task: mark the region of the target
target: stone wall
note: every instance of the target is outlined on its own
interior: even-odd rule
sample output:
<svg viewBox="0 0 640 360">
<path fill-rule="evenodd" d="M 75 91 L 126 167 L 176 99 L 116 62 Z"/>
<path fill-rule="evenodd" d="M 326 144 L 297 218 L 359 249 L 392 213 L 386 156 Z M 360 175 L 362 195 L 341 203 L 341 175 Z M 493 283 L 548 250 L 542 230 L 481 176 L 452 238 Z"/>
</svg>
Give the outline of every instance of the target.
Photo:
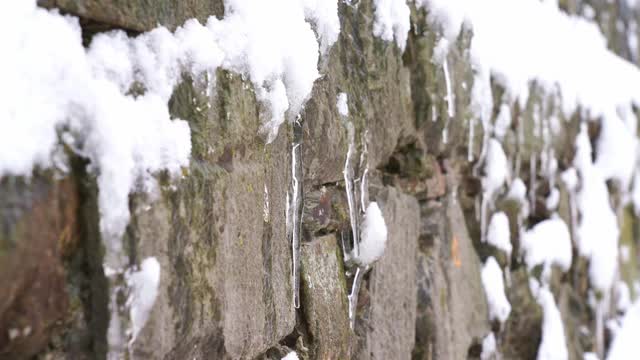
<svg viewBox="0 0 640 360">
<path fill-rule="evenodd" d="M 165 179 L 158 199 L 140 193 L 130 196 L 131 220 L 124 239 L 132 266 L 149 256 L 157 257 L 162 269 L 159 293 L 148 322 L 132 346 L 130 357 L 144 359 L 279 359 L 294 349 L 304 359 L 479 359 L 484 337 L 495 330 L 503 359 L 534 359 L 541 339 L 542 310 L 529 290 L 529 273 L 520 256 L 517 231 L 513 231 L 514 252 L 510 258 L 481 242 L 478 200 L 482 194 L 477 169 L 484 135 L 471 110 L 472 69 L 468 52 L 471 33 L 463 33 L 447 56 L 455 97 L 456 116 L 448 118 L 443 67 L 432 61 L 438 32 L 428 26 L 425 10 L 412 7 L 410 36 L 405 51 L 372 35 L 374 5 L 368 0 L 339 3 L 341 37 L 319 64 L 321 74 L 301 115 L 303 210 L 301 256 L 301 308 L 293 307 L 292 254 L 286 227 L 287 192 L 291 181 L 291 145 L 295 137 L 293 124 L 283 125 L 276 140 L 267 145 L 259 134 L 262 107 L 250 84 L 234 73 L 218 71 L 211 95 L 188 78 L 175 90 L 170 103 L 171 115 L 188 120 L 192 134 L 192 159 L 184 178 L 172 183 Z M 86 160 L 70 153 L 73 169 L 63 178 L 50 170 L 36 170 L 32 178 L 4 177 L 0 181 L 0 359 L 105 359 L 109 316 L 107 282 L 103 269 L 95 176 L 86 171 Z M 351 229 L 343 173 L 349 142 L 347 127 L 335 104 L 340 91 L 349 94 L 349 119 L 354 125 L 357 157 L 366 149 L 369 172 L 369 197 L 380 204 L 389 232 L 386 252 L 365 276 L 359 295 L 354 329 L 350 329 L 347 298 L 352 280 L 345 268 L 342 242 Z M 39 3 L 80 17 L 87 42 L 94 33 L 116 28 L 127 30 L 131 36 L 161 24 L 173 29 L 187 19 L 224 15 L 222 1 L 140 1 L 44 0 Z M 523 108 L 516 104 L 510 110 L 515 120 L 505 138 L 505 152 L 518 166 L 514 174 L 533 186 L 534 203 L 523 226 L 530 226 L 550 215 L 539 205 L 549 194 L 548 178 L 531 163 L 545 146 L 530 121 L 537 105 L 554 106 L 553 101 L 532 87 L 532 95 Z M 581 359 L 583 352 L 596 351 L 595 316 L 588 303 L 586 260 L 575 260 L 566 274 L 554 270 L 551 287 L 561 312 L 571 359 Z M 513 310 L 504 326 L 490 321 L 480 274 L 483 261 L 493 255 L 508 271 L 507 295 Z M 580 116 L 576 114 L 551 141 L 561 168 L 568 166 L 573 156 L 573 144 Z M 638 220 L 630 209 L 619 209 L 623 243 L 638 255 Z M 511 227 L 518 229 L 518 206 L 505 198 L 495 204 L 509 215 Z M 631 283 L 638 278 L 638 265 L 634 258 L 621 265 L 623 279 Z M 559 214 L 570 223 L 567 190 L 561 189 Z M 494 84 L 495 116 L 501 103 L 501 88 Z M 582 4 L 560 2 L 569 11 L 579 12 Z M 608 38 L 621 37 L 614 29 L 606 28 Z M 516 142 L 518 132 L 524 132 L 524 142 Z M 599 16 L 615 9 L 596 9 Z"/>
</svg>

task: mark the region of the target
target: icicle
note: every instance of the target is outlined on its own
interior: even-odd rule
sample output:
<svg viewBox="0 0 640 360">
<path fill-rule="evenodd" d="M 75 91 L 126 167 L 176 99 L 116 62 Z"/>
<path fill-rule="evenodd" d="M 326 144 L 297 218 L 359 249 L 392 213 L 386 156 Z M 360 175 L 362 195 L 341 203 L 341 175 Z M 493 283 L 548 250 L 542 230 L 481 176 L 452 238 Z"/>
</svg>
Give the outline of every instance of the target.
<svg viewBox="0 0 640 360">
<path fill-rule="evenodd" d="M 118 299 L 123 297 L 126 293 L 126 287 L 124 283 L 122 270 L 110 272 L 105 269 L 105 274 L 108 280 L 110 292 L 109 301 L 110 316 L 109 325 L 107 332 L 108 349 L 107 360 L 115 360 L 124 358 L 127 348 L 126 346 L 127 342 L 125 338 L 126 328 L 126 323 L 128 323 L 128 312 L 124 305 L 119 305 Z"/>
<path fill-rule="evenodd" d="M 210 108 L 211 89 L 215 85 L 212 83 L 213 75 L 211 70 L 207 70 L 205 74 L 206 80 L 206 92 L 207 102 Z"/>
<path fill-rule="evenodd" d="M 517 177 L 519 173 L 520 175 L 520 170 L 522 162 L 522 153 L 524 146 L 524 116 L 520 116 L 518 119 L 517 138 L 516 136 L 517 146 L 516 157 L 514 167 L 514 173 Z"/>
<path fill-rule="evenodd" d="M 446 56 L 443 61 L 443 69 L 445 77 L 446 88 L 447 94 L 446 98 L 447 102 L 447 110 L 449 118 L 453 118 L 455 115 L 454 100 L 454 95 L 452 89 L 447 58 L 446 60 Z"/>
<path fill-rule="evenodd" d="M 344 168 L 343 173 L 347 198 L 352 233 L 353 245 L 352 249 L 354 258 L 359 256 L 359 234 L 358 217 L 359 215 L 354 194 L 354 172 L 352 164 L 351 164 L 354 151 L 355 151 L 355 137 L 353 125 L 350 122 L 346 124 L 349 138 L 349 145 Z"/>
<path fill-rule="evenodd" d="M 536 186 L 536 174 L 537 168 L 536 157 L 536 153 L 532 151 L 530 158 L 530 178 L 529 197 L 529 201 L 531 205 L 531 211 L 535 213 L 536 202 L 535 204 Z"/>
<path fill-rule="evenodd" d="M 301 143 L 302 139 L 302 127 L 299 117 L 293 124 L 294 140 L 292 145 L 291 156 L 292 160 L 291 169 L 292 182 L 291 187 L 291 203 L 288 208 L 291 212 L 289 225 L 290 224 L 293 266 L 292 267 L 293 289 L 293 300 L 295 308 L 299 308 L 300 304 L 300 240 L 302 219 L 303 203 L 303 196 L 301 180 L 302 178 L 302 163 L 301 159 L 302 153 Z"/>
<path fill-rule="evenodd" d="M 286 194 L 285 213 L 285 224 L 287 231 L 288 237 L 291 228 L 290 221 L 290 199 L 289 190 Z"/>
<path fill-rule="evenodd" d="M 431 112 L 432 118 L 432 122 L 436 122 L 437 120 L 437 111 L 435 106 L 433 105 L 431 105 Z"/>
<path fill-rule="evenodd" d="M 442 138 L 445 145 L 448 141 L 448 128 L 450 120 L 455 116 L 454 99 L 454 95 L 452 89 L 447 58 L 446 60 L 446 56 L 443 60 L 443 69 L 445 77 L 446 90 L 447 94 L 446 96 L 447 106 L 447 118 L 444 125 Z"/>
<path fill-rule="evenodd" d="M 270 219 L 270 207 L 269 194 L 268 189 L 266 183 L 264 185 L 263 215 L 263 222 L 268 223 Z"/>
<path fill-rule="evenodd" d="M 362 173 L 360 180 L 360 192 L 361 212 L 364 214 L 369 202 L 368 191 L 368 150 L 367 143 L 368 131 L 365 131 L 363 142 L 363 150 L 360 157 L 360 163 L 359 168 L 361 169 Z"/>
<path fill-rule="evenodd" d="M 489 209 L 489 198 L 487 193 L 485 192 L 483 195 L 481 203 L 480 217 L 481 229 L 481 240 L 483 243 L 487 241 L 486 237 L 487 235 L 488 213 Z"/>
<path fill-rule="evenodd" d="M 449 119 L 447 119 L 445 123 L 445 125 L 443 129 L 442 138 L 443 143 L 446 144 L 448 143 L 448 131 Z"/>
<path fill-rule="evenodd" d="M 102 236 L 106 236 L 105 243 L 105 259 L 103 265 L 103 270 L 108 282 L 109 293 L 109 306 L 110 318 L 107 333 L 107 339 L 108 347 L 107 360 L 113 360 L 123 358 L 126 354 L 128 342 L 126 338 L 127 330 L 130 321 L 129 316 L 129 312 L 126 304 L 119 304 L 118 299 L 126 298 L 128 290 L 124 277 L 127 268 L 128 258 L 123 247 L 123 242 L 121 238 L 117 237 L 113 237 L 109 238 L 107 234 Z"/>
<path fill-rule="evenodd" d="M 468 150 L 467 159 L 469 162 L 473 161 L 473 152 L 474 138 L 475 122 L 475 118 L 471 118 L 469 121 L 469 131 L 468 146 Z"/>
<path fill-rule="evenodd" d="M 355 325 L 356 314 L 356 310 L 358 299 L 358 295 L 359 291 L 362 281 L 364 275 L 368 269 L 368 266 L 364 267 L 358 265 L 353 281 L 351 293 L 348 297 L 349 303 L 349 317 L 351 329 L 354 329 Z"/>
</svg>

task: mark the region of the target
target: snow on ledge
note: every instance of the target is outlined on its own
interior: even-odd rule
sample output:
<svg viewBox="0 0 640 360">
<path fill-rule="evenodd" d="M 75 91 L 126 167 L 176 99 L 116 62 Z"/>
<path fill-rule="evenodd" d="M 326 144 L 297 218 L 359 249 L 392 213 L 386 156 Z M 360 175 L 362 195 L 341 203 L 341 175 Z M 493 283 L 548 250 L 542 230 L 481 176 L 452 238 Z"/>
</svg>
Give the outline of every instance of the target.
<svg viewBox="0 0 640 360">
<path fill-rule="evenodd" d="M 502 270 L 494 257 L 489 257 L 486 261 L 482 269 L 481 278 L 489 307 L 489 315 L 491 320 L 496 319 L 503 323 L 506 321 L 511 311 L 511 306 L 505 294 L 503 275 Z"/>
<path fill-rule="evenodd" d="M 115 258 L 122 250 L 119 240 L 129 220 L 128 195 L 135 190 L 152 191 L 156 185 L 152 174 L 165 169 L 174 177 L 181 176 L 181 168 L 188 166 L 191 150 L 190 130 L 187 122 L 170 117 L 167 103 L 182 74 L 187 73 L 196 79 L 211 80 L 218 67 L 242 74 L 254 84 L 257 98 L 265 103 L 270 115 L 262 128 L 269 141 L 273 140 L 286 114 L 294 116 L 302 109 L 319 74 L 317 66 L 320 50 L 326 51 L 337 39 L 340 30 L 337 14 L 337 1 L 287 0 L 270 1 L 254 0 L 225 0 L 225 17 L 220 21 L 213 15 L 204 25 L 191 19 L 172 33 L 162 26 L 131 39 L 121 30 L 96 35 L 88 49 L 84 49 L 78 18 L 61 15 L 57 11 L 38 8 L 34 0 L 4 0 L 0 6 L 0 45 L 5 53 L 0 68 L 0 97 L 4 100 L 0 105 L 0 175 L 30 175 L 34 166 L 49 167 L 61 164 L 62 142 L 91 161 L 90 167 L 98 176 L 101 230 L 107 245 L 107 263 L 116 269 L 123 265 Z M 144 88 L 144 94 L 131 94 L 133 85 Z M 311 28 L 314 23 L 318 37 Z"/>
</svg>

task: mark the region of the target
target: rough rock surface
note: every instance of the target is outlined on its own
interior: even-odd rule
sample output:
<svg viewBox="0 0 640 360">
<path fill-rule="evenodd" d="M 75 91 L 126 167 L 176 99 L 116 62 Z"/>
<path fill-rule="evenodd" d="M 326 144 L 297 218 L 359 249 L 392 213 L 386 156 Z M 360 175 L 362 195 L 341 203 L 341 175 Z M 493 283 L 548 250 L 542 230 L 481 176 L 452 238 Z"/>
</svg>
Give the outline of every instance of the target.
<svg viewBox="0 0 640 360">
<path fill-rule="evenodd" d="M 124 238 L 131 266 L 150 256 L 157 257 L 162 271 L 158 296 L 146 325 L 132 346 L 132 359 L 279 359 L 294 349 L 301 359 L 478 359 L 483 338 L 494 330 L 503 359 L 534 359 L 541 339 L 542 311 L 528 288 L 530 275 L 519 255 L 518 225 L 531 226 L 550 215 L 542 204 L 549 192 L 549 180 L 536 165 L 544 145 L 533 127 L 534 112 L 541 104 L 554 105 L 532 85 L 531 96 L 525 104 L 510 104 L 514 122 L 505 136 L 505 150 L 519 177 L 534 187 L 529 218 L 520 219 L 519 205 L 501 197 L 492 211 L 503 210 L 509 218 L 514 251 L 510 259 L 481 241 L 478 202 L 481 191 L 477 164 L 484 134 L 480 125 L 471 115 L 472 64 L 469 59 L 470 32 L 462 33 L 447 56 L 457 111 L 451 120 L 447 115 L 445 75 L 441 66 L 433 61 L 438 32 L 428 26 L 426 10 L 411 8 L 411 30 L 405 51 L 373 36 L 374 1 L 339 1 L 341 32 L 338 41 L 320 61 L 321 74 L 301 115 L 304 201 L 301 253 L 301 308 L 293 308 L 292 250 L 287 234 L 287 193 L 291 179 L 292 125 L 283 125 L 275 141 L 267 145 L 259 134 L 262 107 L 249 83 L 233 73 L 217 71 L 215 91 L 209 95 L 187 78 L 175 91 L 170 102 L 171 115 L 189 121 L 192 137 L 192 163 L 182 179 L 170 183 L 158 175 L 163 185 L 156 197 L 136 193 L 130 197 L 131 220 Z M 0 178 L 0 359 L 106 359 L 108 317 L 107 283 L 103 269 L 95 177 L 87 173 L 85 160 L 74 155 L 70 173 L 65 178 L 37 169 L 31 178 Z M 368 147 L 369 199 L 379 201 L 389 232 L 386 252 L 367 274 L 360 290 L 355 329 L 350 329 L 347 298 L 352 282 L 342 243 L 351 236 L 343 172 L 349 141 L 347 129 L 335 103 L 340 91 L 349 94 L 349 119 L 354 125 L 357 156 Z M 38 4 L 79 16 L 86 36 L 117 27 L 134 34 L 161 24 L 173 29 L 188 19 L 224 15 L 223 1 L 149 1 L 41 0 Z M 551 287 L 563 318 L 570 359 L 580 359 L 584 352 L 598 351 L 595 316 L 588 302 L 587 264 L 577 259 L 565 275 L 554 271 Z M 505 269 L 512 313 L 503 326 L 490 321 L 480 274 L 483 261 L 494 255 Z M 632 288 L 639 275 L 639 218 L 629 209 L 620 210 L 621 242 L 634 256 L 621 263 L 621 278 Z M 629 60 L 637 60 L 613 21 L 626 1 L 614 1 L 605 6 L 591 5 L 612 49 Z M 572 161 L 579 114 L 566 120 L 551 142 L 563 170 Z M 565 12 L 581 14 L 589 1 L 559 1 Z M 565 189 L 561 189 L 559 215 L 569 223 L 572 216 Z M 494 84 L 495 118 L 503 90 Z M 470 125 L 476 127 L 472 142 L 468 137 Z M 516 132 L 522 131 L 524 142 L 517 142 Z M 630 19 L 624 17 L 621 27 L 627 27 Z"/>
</svg>

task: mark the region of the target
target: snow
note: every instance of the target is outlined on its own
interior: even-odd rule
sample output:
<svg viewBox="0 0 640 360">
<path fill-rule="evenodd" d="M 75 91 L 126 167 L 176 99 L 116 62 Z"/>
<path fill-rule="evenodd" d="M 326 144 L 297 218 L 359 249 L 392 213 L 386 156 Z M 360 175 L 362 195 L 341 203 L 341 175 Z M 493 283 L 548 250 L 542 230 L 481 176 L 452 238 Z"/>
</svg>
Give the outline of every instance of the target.
<svg viewBox="0 0 640 360">
<path fill-rule="evenodd" d="M 386 246 L 387 236 L 387 227 L 383 216 L 377 202 L 370 202 L 366 210 L 362 224 L 361 233 L 360 252 L 356 259 L 361 265 L 369 265 L 378 260 L 382 255 Z"/>
<path fill-rule="evenodd" d="M 480 355 L 480 359 L 483 360 L 488 360 L 493 359 L 496 353 L 496 341 L 495 336 L 492 331 L 483 339 L 482 346 L 482 351 Z"/>
<path fill-rule="evenodd" d="M 148 257 L 142 261 L 139 272 L 138 270 L 127 275 L 127 283 L 131 292 L 128 301 L 130 308 L 131 329 L 132 333 L 131 342 L 134 341 L 146 322 L 157 297 L 161 270 L 160 265 L 155 257 Z"/>
<path fill-rule="evenodd" d="M 577 207 L 581 216 L 576 230 L 578 248 L 580 255 L 590 259 L 589 273 L 592 286 L 601 291 L 605 291 L 611 288 L 617 270 L 618 252 L 618 242 L 619 230 L 616 216 L 610 205 L 608 189 L 600 169 L 591 162 L 591 147 L 585 124 L 582 124 L 582 128 L 576 139 L 576 154 L 574 160 L 574 165 L 580 178 L 580 185 L 576 198 Z"/>
<path fill-rule="evenodd" d="M 522 202 L 526 201 L 526 197 L 527 191 L 525 183 L 522 179 L 518 177 L 512 181 L 509 191 L 507 195 L 508 198 Z"/>
<path fill-rule="evenodd" d="M 166 105 L 167 99 L 163 91 L 150 91 L 136 97 L 126 94 L 132 81 L 136 80 L 136 68 L 144 76 L 146 67 L 142 55 L 133 53 L 133 44 L 146 44 L 148 39 L 156 39 L 160 36 L 151 35 L 134 41 L 128 40 L 122 32 L 114 32 L 96 37 L 94 44 L 87 51 L 82 47 L 81 32 L 77 19 L 60 15 L 56 12 L 37 8 L 32 1 L 3 1 L 0 42 L 6 52 L 11 54 L 0 69 L 0 96 L 7 100 L 0 108 L 0 175 L 30 175 L 33 166 L 48 167 L 52 165 L 52 155 L 59 149 L 58 132 L 65 128 L 64 142 L 90 160 L 92 169 L 98 174 L 100 222 L 108 250 L 106 261 L 118 268 L 121 264 L 110 255 L 121 252 L 121 245 L 111 240 L 120 238 L 129 219 L 128 195 L 139 183 L 144 188 L 154 188 L 153 173 L 165 169 L 174 177 L 179 175 L 181 167 L 188 165 L 191 147 L 189 126 L 184 121 L 170 118 Z M 157 70 L 158 83 L 168 81 L 165 74 L 171 72 Z M 156 86 L 148 82 L 149 89 Z"/>
<path fill-rule="evenodd" d="M 623 191 L 628 190 L 635 168 L 637 153 L 637 146 L 635 116 L 628 107 L 625 107 L 626 111 L 622 112 L 622 117 L 612 117 L 602 122 L 602 128 L 597 141 L 596 151 L 597 155 L 595 165 L 605 179 L 614 179 L 618 181 Z M 623 118 L 629 120 L 626 124 Z"/>
<path fill-rule="evenodd" d="M 298 357 L 296 352 L 295 351 L 291 351 L 293 352 L 290 352 L 284 357 L 280 360 L 299 360 L 299 357 Z"/>
<path fill-rule="evenodd" d="M 196 80 L 205 73 L 210 76 L 219 67 L 239 73 L 249 78 L 254 85 L 258 99 L 264 102 L 269 113 L 262 129 L 270 142 L 287 114 L 294 116 L 300 111 L 318 76 L 319 45 L 309 21 L 315 23 L 322 49 L 326 49 L 336 41 L 339 31 L 337 16 L 337 1 L 281 0 L 275 2 L 230 0 L 225 2 L 225 19 L 210 17 L 205 26 L 191 19 L 172 33 L 162 26 L 132 39 L 120 30 L 98 34 L 86 51 L 82 45 L 81 30 L 76 18 L 37 8 L 34 1 L 3 1 L 1 12 L 0 41 L 5 52 L 13 54 L 0 69 L 0 96 L 7 100 L 0 109 L 0 175 L 30 175 L 33 166 L 48 167 L 53 165 L 52 155 L 59 149 L 58 132 L 66 128 L 63 140 L 73 149 L 91 161 L 91 169 L 98 174 L 101 229 L 112 253 L 121 252 L 120 246 L 111 240 L 120 238 L 129 219 L 128 194 L 142 185 L 142 191 L 155 188 L 154 173 L 164 169 L 179 177 L 182 167 L 188 166 L 191 148 L 190 131 L 186 122 L 169 117 L 167 103 L 174 87 L 180 80 L 182 72 L 189 72 Z M 129 92 L 135 81 L 145 88 L 144 94 L 135 96 Z"/>
<path fill-rule="evenodd" d="M 590 182 L 613 179 L 621 183 L 624 195 L 631 180 L 636 159 L 637 141 L 634 137 L 636 126 L 635 119 L 630 110 L 630 105 L 640 105 L 640 72 L 638 68 L 608 50 L 606 40 L 595 23 L 579 17 L 569 15 L 560 10 L 554 1 L 541 2 L 537 0 L 488 0 L 484 1 L 466 0 L 419 0 L 415 3 L 428 11 L 428 20 L 451 47 L 464 27 L 470 28 L 473 34 L 470 49 L 470 58 L 475 75 L 471 102 L 473 111 L 482 121 L 485 131 L 491 130 L 489 122 L 493 105 L 490 85 L 492 80 L 504 87 L 506 98 L 524 104 L 529 95 L 530 86 L 533 82 L 547 95 L 559 95 L 563 112 L 567 117 L 580 108 L 590 118 L 601 122 L 602 133 L 597 142 L 596 174 Z M 599 289 L 610 287 L 613 263 L 610 254 L 604 253 L 596 262 L 591 278 Z M 605 214 L 605 226 L 590 237 L 605 234 L 599 248 L 614 248 L 612 239 L 617 233 Z M 601 202 L 594 212 L 603 214 L 607 212 L 607 207 Z M 588 256 L 594 253 L 589 246 L 582 246 L 584 256 L 586 247 Z M 583 200 L 589 191 L 581 191 Z M 502 129 L 498 128 L 496 136 L 500 137 Z M 594 73 L 593 69 L 608 69 Z M 592 227 L 599 223 L 590 221 Z M 579 242 L 593 244 L 589 240 Z M 596 269 L 603 270 L 600 276 Z M 582 212 L 585 206 L 578 206 Z"/>
<path fill-rule="evenodd" d="M 578 179 L 578 175 L 576 169 L 572 167 L 568 169 L 561 173 L 561 179 L 562 181 L 569 191 L 574 191 L 577 189 L 579 180 Z"/>
<path fill-rule="evenodd" d="M 583 360 L 599 360 L 598 355 L 592 352 L 588 352 L 583 354 Z"/>
<path fill-rule="evenodd" d="M 572 258 L 572 250 L 570 234 L 567 226 L 562 219 L 556 217 L 545 220 L 537 224 L 531 229 L 523 233 L 521 237 L 521 250 L 524 254 L 525 262 L 529 270 L 538 265 L 543 265 L 543 278 L 549 277 L 551 264 L 559 267 L 564 271 L 568 270 L 571 264 Z"/>
<path fill-rule="evenodd" d="M 554 188 L 551 189 L 549 194 L 545 200 L 545 205 L 547 209 L 547 210 L 552 211 L 556 210 L 558 207 L 560 199 L 560 193 L 558 189 L 554 187 Z"/>
<path fill-rule="evenodd" d="M 512 247 L 510 236 L 509 220 L 504 212 L 496 212 L 491 218 L 488 228 L 488 233 L 486 239 L 488 243 L 505 252 L 508 257 L 511 257 Z"/>
<path fill-rule="evenodd" d="M 507 159 L 501 144 L 497 140 L 492 138 L 488 142 L 487 146 L 485 175 L 482 179 L 482 185 L 485 192 L 485 197 L 492 198 L 501 188 L 509 176 L 509 172 Z"/>
<path fill-rule="evenodd" d="M 615 286 L 616 309 L 623 313 L 627 311 L 632 304 L 631 301 L 631 295 L 630 290 L 627 284 L 622 281 L 618 281 Z"/>
<path fill-rule="evenodd" d="M 620 260 L 624 263 L 628 263 L 630 259 L 631 254 L 630 256 L 631 251 L 629 246 L 627 245 L 621 245 L 619 251 Z"/>
<path fill-rule="evenodd" d="M 346 93 L 342 92 L 338 94 L 336 104 L 339 114 L 345 117 L 347 117 L 349 114 L 348 101 L 348 97 Z"/>
<path fill-rule="evenodd" d="M 452 82 L 447 59 L 448 49 L 450 45 L 447 39 L 443 38 L 438 41 L 438 42 L 435 48 L 434 47 L 433 61 L 438 64 L 442 65 L 445 81 L 446 96 L 445 99 L 447 103 L 447 112 L 449 120 L 454 117 L 455 113 L 455 96 L 453 92 Z"/>
<path fill-rule="evenodd" d="M 568 359 L 568 352 L 566 344 L 564 330 L 561 315 L 553 298 L 552 294 L 547 288 L 541 287 L 538 292 L 537 296 L 537 300 L 543 309 L 542 339 L 538 349 L 537 360 L 561 360 Z"/>
<path fill-rule="evenodd" d="M 591 112 L 593 116 L 615 116 L 616 106 L 640 100 L 640 73 L 637 68 L 608 50 L 604 36 L 600 32 L 596 24 L 583 19 L 565 14 L 556 6 L 536 0 L 489 0 L 480 2 L 473 0 L 418 0 L 417 5 L 427 8 L 430 22 L 440 29 L 443 36 L 453 45 L 464 23 L 472 28 L 473 34 L 470 53 L 473 66 L 478 72 L 489 71 L 498 82 L 504 86 L 512 99 L 525 100 L 528 96 L 530 82 L 534 81 L 551 95 L 559 88 L 565 112 L 570 113 L 580 105 Z M 607 68 L 607 73 L 593 73 L 593 68 Z"/>
<path fill-rule="evenodd" d="M 320 52 L 325 55 L 332 45 L 337 41 L 340 31 L 340 23 L 338 15 L 338 0 L 302 0 L 304 10 L 305 18 L 309 20 L 315 25 L 320 41 Z"/>
<path fill-rule="evenodd" d="M 494 257 L 489 257 L 486 261 L 482 269 L 481 277 L 489 307 L 489 315 L 491 320 L 496 319 L 503 323 L 508 317 L 511 311 L 511 306 L 505 294 L 504 288 L 503 273 L 500 267 Z"/>
<path fill-rule="evenodd" d="M 623 319 L 621 327 L 614 338 L 608 354 L 606 358 L 608 360 L 623 360 L 635 358 L 637 355 L 638 334 L 640 334 L 640 301 L 636 301 L 632 307 L 628 310 Z"/>
<path fill-rule="evenodd" d="M 87 49 L 83 47 L 81 29 L 77 18 L 60 15 L 57 11 L 38 8 L 34 0 L 6 0 L 0 6 L 0 45 L 7 54 L 0 69 L 0 98 L 4 99 L 0 107 L 0 176 L 30 176 L 34 167 L 67 169 L 62 152 L 63 144 L 90 161 L 88 170 L 97 176 L 101 234 L 106 248 L 104 268 L 113 275 L 128 272 L 121 238 L 129 221 L 129 194 L 135 190 L 157 195 L 157 185 L 154 175 L 164 170 L 174 179 L 182 176 L 182 169 L 189 165 L 191 149 L 190 129 L 186 121 L 170 118 L 168 102 L 183 73 L 187 73 L 198 83 L 211 82 L 218 67 L 237 73 L 253 83 L 256 95 L 266 110 L 261 130 L 269 143 L 276 137 L 279 126 L 287 117 L 294 119 L 310 95 L 314 83 L 318 76 L 318 59 L 337 39 L 340 30 L 337 12 L 337 1 L 281 0 L 267 2 L 258 0 L 226 0 L 223 20 L 213 16 L 203 25 L 193 18 L 172 33 L 162 26 L 131 39 L 122 30 L 97 34 Z M 154 258 L 142 262 L 141 271 L 130 274 L 132 331 L 135 336 L 142 327 L 155 298 L 159 279 L 159 266 Z M 122 334 L 114 306 L 108 337 L 110 344 L 120 344 L 122 339 L 110 336 Z M 318 34 L 313 33 L 312 22 Z"/>
<path fill-rule="evenodd" d="M 386 41 L 391 41 L 395 38 L 396 43 L 399 48 L 404 51 L 410 28 L 410 10 L 405 0 L 374 0 L 375 13 L 374 14 L 375 19 L 373 27 L 373 34 L 381 38 Z"/>
<path fill-rule="evenodd" d="M 511 114 L 511 108 L 506 104 L 501 104 L 499 112 L 497 117 L 495 121 L 494 129 L 494 133 L 497 138 L 502 140 L 507 132 L 512 123 Z"/>
<path fill-rule="evenodd" d="M 640 170 L 636 170 L 630 195 L 630 200 L 633 205 L 634 211 L 636 215 L 640 215 Z"/>
<path fill-rule="evenodd" d="M 321 40 L 328 46 L 337 40 L 335 19 L 326 21 L 321 15 L 333 17 L 333 12 L 328 10 L 329 5 L 313 1 L 283 0 L 266 2 L 258 0 L 230 0 L 225 2 L 225 18 L 219 21 L 214 17 L 209 18 L 207 26 L 214 35 L 214 39 L 225 55 L 222 67 L 248 76 L 254 84 L 257 97 L 268 105 L 271 113 L 270 119 L 262 126 L 269 142 L 275 138 L 279 126 L 285 120 L 285 110 L 293 117 L 298 114 L 311 91 L 314 82 L 319 76 L 317 69 L 319 46 L 310 24 L 305 19 L 305 14 L 320 27 Z M 324 12 L 313 12 L 321 8 Z"/>
</svg>

